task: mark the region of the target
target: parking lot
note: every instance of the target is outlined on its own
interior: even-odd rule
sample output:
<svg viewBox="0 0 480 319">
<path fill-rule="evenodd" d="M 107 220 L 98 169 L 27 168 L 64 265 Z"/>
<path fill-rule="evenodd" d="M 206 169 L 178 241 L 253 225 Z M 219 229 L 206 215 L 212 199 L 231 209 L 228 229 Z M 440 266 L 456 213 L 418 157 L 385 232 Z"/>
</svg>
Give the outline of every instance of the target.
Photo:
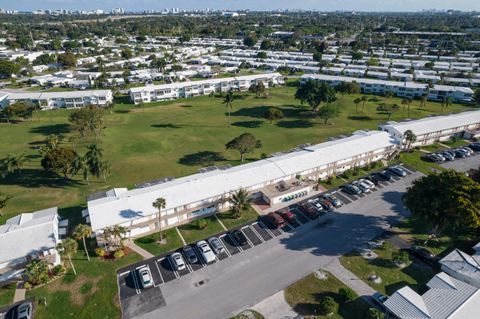
<svg viewBox="0 0 480 319">
<path fill-rule="evenodd" d="M 224 253 L 217 255 L 214 262 L 208 265 L 204 262 L 195 242 L 192 246 L 197 257 L 197 263 L 189 263 L 181 248 L 177 250 L 184 258 L 186 265 L 185 269 L 179 271 L 175 269 L 169 257 L 173 252 L 131 265 L 118 271 L 119 294 L 124 318 L 132 318 L 142 313 L 147 313 L 166 304 L 161 289 L 162 285 L 174 281 L 213 264 L 222 263 L 223 260 L 230 258 L 252 249 L 261 249 L 262 244 L 285 233 L 292 232 L 297 228 L 309 223 L 311 219 L 300 210 L 301 202 L 287 208 L 294 214 L 294 218 L 281 228 L 276 229 L 266 216 L 260 216 L 257 221 L 237 228 L 247 239 L 246 243 L 242 245 L 236 242 L 230 232 L 216 234 L 224 248 Z M 369 195 L 369 193 L 352 195 L 344 192 L 339 189 L 333 189 L 328 192 L 341 200 L 345 206 Z M 145 266 L 149 268 L 154 282 L 154 288 L 142 289 L 138 273 L 138 269 Z M 370 192 L 374 192 L 400 180 L 400 177 L 392 176 L 391 180 L 378 183 Z M 412 169 L 404 168 L 408 175 L 414 174 Z M 196 285 L 200 286 L 206 283 L 199 280 Z M 335 214 L 335 210 L 326 214 Z"/>
</svg>

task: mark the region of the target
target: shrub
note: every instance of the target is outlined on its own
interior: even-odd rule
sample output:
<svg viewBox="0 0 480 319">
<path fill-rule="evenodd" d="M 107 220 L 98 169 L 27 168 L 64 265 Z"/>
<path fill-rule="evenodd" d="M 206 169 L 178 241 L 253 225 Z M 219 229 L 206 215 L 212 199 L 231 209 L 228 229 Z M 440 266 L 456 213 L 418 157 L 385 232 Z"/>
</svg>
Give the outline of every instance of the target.
<svg viewBox="0 0 480 319">
<path fill-rule="evenodd" d="M 106 250 L 104 248 L 100 247 L 96 248 L 95 251 L 96 255 L 100 257 L 104 257 L 106 254 Z"/>
<path fill-rule="evenodd" d="M 324 315 L 328 315 L 334 312 L 336 304 L 333 298 L 328 296 L 321 300 L 320 305 L 319 303 L 321 313 Z"/>
<path fill-rule="evenodd" d="M 365 318 L 368 319 L 384 319 L 385 317 L 384 313 L 379 310 L 380 309 L 374 308 L 369 308 L 368 312 L 367 313 Z"/>
<path fill-rule="evenodd" d="M 60 274 L 65 272 L 65 270 L 66 270 L 64 266 L 60 264 L 61 265 L 56 265 L 54 268 L 53 266 L 52 273 L 55 277 L 56 276 Z"/>
<path fill-rule="evenodd" d="M 347 171 L 343 172 L 343 174 L 342 174 L 344 178 L 349 178 L 351 175 L 352 171 L 350 170 L 345 170 Z"/>
<path fill-rule="evenodd" d="M 405 251 L 401 250 L 392 254 L 392 261 L 396 263 L 401 264 L 407 263 L 410 259 L 409 254 Z"/>
<path fill-rule="evenodd" d="M 28 282 L 25 282 L 24 284 L 24 288 L 28 290 L 32 288 L 32 284 Z"/>
<path fill-rule="evenodd" d="M 119 259 L 123 257 L 125 255 L 123 250 L 117 250 L 116 252 L 115 250 L 114 257 L 115 259 Z"/>
<path fill-rule="evenodd" d="M 353 300 L 357 298 L 358 297 L 357 295 L 351 288 L 347 287 L 343 287 L 338 290 L 338 294 L 341 296 L 345 303 Z"/>
<path fill-rule="evenodd" d="M 358 176 L 360 172 L 360 168 L 358 167 L 354 167 L 353 172 L 352 170 L 352 175 L 354 176 Z"/>
<path fill-rule="evenodd" d="M 196 225 L 199 230 L 203 230 L 204 229 L 208 226 L 208 222 L 204 219 L 200 219 L 196 221 Z"/>
</svg>

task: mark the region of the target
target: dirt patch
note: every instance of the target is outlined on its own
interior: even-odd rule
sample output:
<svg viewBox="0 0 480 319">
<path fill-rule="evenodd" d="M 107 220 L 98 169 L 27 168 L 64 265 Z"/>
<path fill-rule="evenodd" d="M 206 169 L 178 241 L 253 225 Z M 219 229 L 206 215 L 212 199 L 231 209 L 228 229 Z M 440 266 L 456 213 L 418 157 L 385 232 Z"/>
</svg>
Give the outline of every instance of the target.
<svg viewBox="0 0 480 319">
<path fill-rule="evenodd" d="M 70 291 L 70 299 L 73 305 L 78 306 L 82 306 L 89 297 L 95 293 L 98 289 L 96 281 L 91 278 L 87 277 L 86 275 L 80 274 L 75 279 L 73 282 L 64 282 L 62 279 L 58 280 L 49 286 L 48 289 L 53 292 L 60 291 Z M 87 292 L 82 291 L 87 285 L 91 285 Z"/>
</svg>

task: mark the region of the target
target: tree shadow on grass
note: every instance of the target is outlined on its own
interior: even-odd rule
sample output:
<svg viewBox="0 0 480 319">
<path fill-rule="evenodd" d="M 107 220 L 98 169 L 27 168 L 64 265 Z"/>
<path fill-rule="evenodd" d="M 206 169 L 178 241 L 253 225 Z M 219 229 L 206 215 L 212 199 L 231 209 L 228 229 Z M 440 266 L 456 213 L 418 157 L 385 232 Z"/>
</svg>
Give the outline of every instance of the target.
<svg viewBox="0 0 480 319">
<path fill-rule="evenodd" d="M 215 162 L 223 161 L 227 160 L 219 152 L 207 151 L 201 151 L 196 153 L 184 155 L 178 162 L 183 165 L 194 166 L 210 166 L 215 164 Z"/>
<path fill-rule="evenodd" d="M 257 128 L 263 125 L 263 121 L 257 120 L 253 120 L 251 121 L 240 121 L 232 123 L 232 127 L 233 126 L 248 128 Z"/>
<path fill-rule="evenodd" d="M 151 125 L 151 127 L 158 128 L 170 128 L 174 129 L 181 128 L 181 126 L 171 123 L 165 123 L 161 124 L 155 124 Z"/>
<path fill-rule="evenodd" d="M 78 181 L 70 179 L 66 179 L 59 175 L 54 172 L 51 172 L 40 169 L 22 169 L 14 174 L 9 174 L 6 178 L 0 179 L 0 183 L 4 185 L 16 185 L 26 187 L 31 187 L 33 188 L 40 187 L 61 188 L 71 186 L 81 185 L 82 184 Z"/>
<path fill-rule="evenodd" d="M 266 111 L 273 106 L 267 106 L 263 105 L 261 106 L 257 106 L 242 108 L 236 111 L 231 113 L 232 116 L 239 116 L 257 118 L 263 118 Z M 304 108 L 288 105 L 290 106 L 275 106 L 276 108 L 280 109 L 285 117 L 301 117 L 305 115 L 306 111 Z"/>
<path fill-rule="evenodd" d="M 71 128 L 69 124 L 67 123 L 61 123 L 59 124 L 55 124 L 36 127 L 30 129 L 30 133 L 34 133 L 46 135 L 59 134 L 65 134 L 70 132 Z"/>
<path fill-rule="evenodd" d="M 390 260 L 385 258 L 381 258 L 379 257 L 369 261 L 369 264 L 379 267 L 388 268 L 396 268 L 400 269 Z"/>
<path fill-rule="evenodd" d="M 348 119 L 352 120 L 363 121 L 369 121 L 373 119 L 369 116 L 356 115 L 354 116 L 348 116 Z"/>
<path fill-rule="evenodd" d="M 130 113 L 130 110 L 122 109 L 118 109 L 120 110 L 114 110 L 115 113 L 121 114 L 125 114 Z"/>
<path fill-rule="evenodd" d="M 291 121 L 279 121 L 276 125 L 283 128 L 309 128 L 313 126 L 313 125 L 310 121 L 306 120 L 293 120 Z"/>
</svg>

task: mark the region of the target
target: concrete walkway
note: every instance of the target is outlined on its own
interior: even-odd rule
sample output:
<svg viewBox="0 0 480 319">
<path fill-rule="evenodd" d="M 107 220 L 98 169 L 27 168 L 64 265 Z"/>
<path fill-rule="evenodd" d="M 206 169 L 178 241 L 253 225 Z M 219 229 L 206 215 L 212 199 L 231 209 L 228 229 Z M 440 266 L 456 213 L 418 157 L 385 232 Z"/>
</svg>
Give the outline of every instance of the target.
<svg viewBox="0 0 480 319">
<path fill-rule="evenodd" d="M 371 296 L 375 291 L 375 290 L 343 266 L 340 262 L 338 258 L 334 258 L 327 266 L 323 268 L 328 271 L 347 286 L 354 290 L 357 294 L 370 304 L 372 304 Z"/>
<path fill-rule="evenodd" d="M 142 248 L 136 245 L 133 241 L 134 240 L 127 240 L 126 243 L 126 247 L 130 248 L 132 250 L 142 256 L 143 259 L 149 259 L 154 257 L 154 255 Z"/>
<path fill-rule="evenodd" d="M 19 281 L 16 285 L 16 289 L 14 295 L 13 303 L 15 303 L 20 302 L 25 300 L 26 293 L 26 289 L 24 287 L 24 283 L 23 281 Z"/>
<path fill-rule="evenodd" d="M 286 301 L 284 297 L 284 292 L 283 290 L 269 297 L 252 307 L 251 309 L 256 311 L 263 315 L 265 319 L 292 319 L 297 317 L 298 315 L 290 306 Z"/>
</svg>

